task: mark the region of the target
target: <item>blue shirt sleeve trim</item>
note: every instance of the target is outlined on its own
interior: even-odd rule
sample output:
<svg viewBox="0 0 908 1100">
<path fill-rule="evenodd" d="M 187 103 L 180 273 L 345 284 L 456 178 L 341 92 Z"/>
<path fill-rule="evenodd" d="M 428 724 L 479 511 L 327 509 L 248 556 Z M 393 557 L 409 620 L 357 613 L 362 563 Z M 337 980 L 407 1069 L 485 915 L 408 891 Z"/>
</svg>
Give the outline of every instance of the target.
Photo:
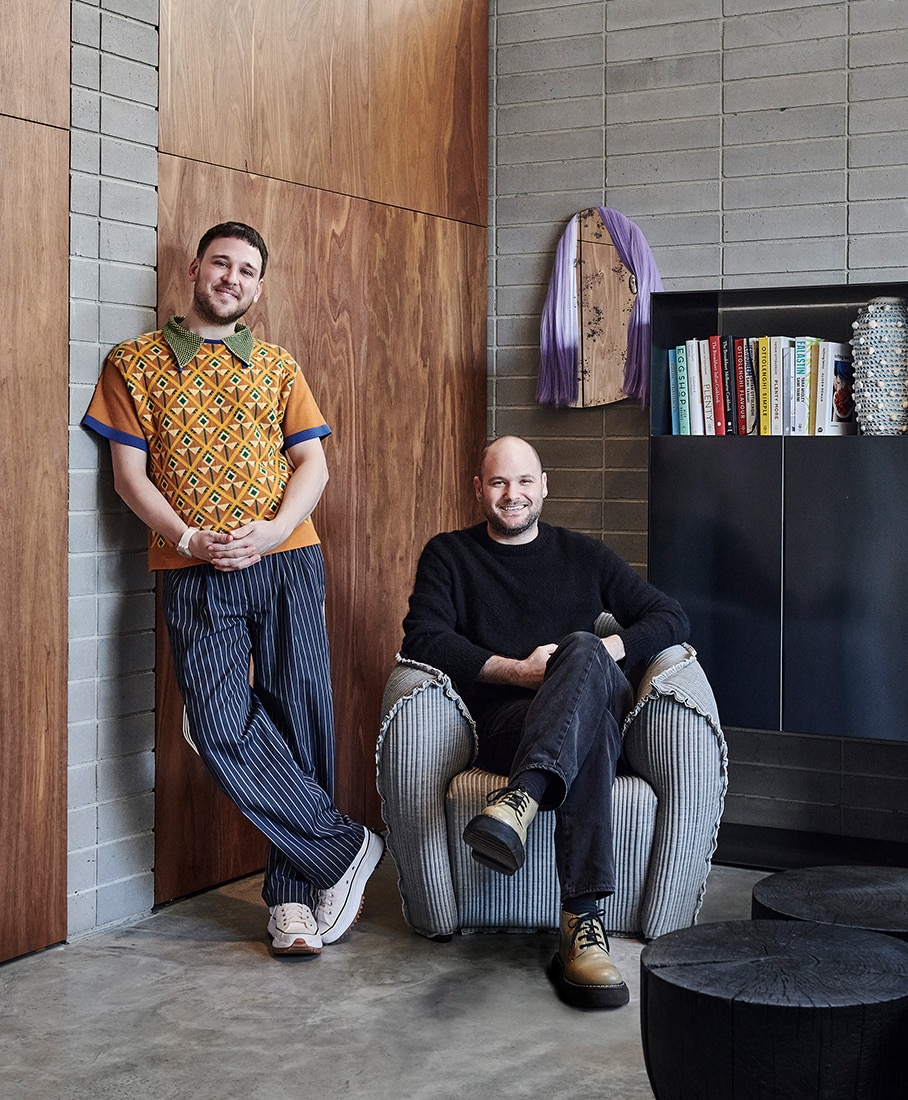
<svg viewBox="0 0 908 1100">
<path fill-rule="evenodd" d="M 284 450 L 297 444 L 311 439 L 322 438 L 331 434 L 331 428 L 324 424 L 317 427 L 298 432 L 284 439 Z"/>
<path fill-rule="evenodd" d="M 87 415 L 82 418 L 82 426 L 109 440 L 133 447 L 147 453 L 149 449 L 146 440 L 118 430 L 104 424 L 93 417 Z"/>
</svg>

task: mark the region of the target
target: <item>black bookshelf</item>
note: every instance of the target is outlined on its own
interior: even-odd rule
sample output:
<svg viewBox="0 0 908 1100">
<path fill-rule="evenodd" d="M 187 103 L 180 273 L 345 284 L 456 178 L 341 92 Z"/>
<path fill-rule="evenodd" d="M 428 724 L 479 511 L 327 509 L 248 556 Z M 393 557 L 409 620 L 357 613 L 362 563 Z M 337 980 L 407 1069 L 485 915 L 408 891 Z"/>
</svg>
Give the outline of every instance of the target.
<svg viewBox="0 0 908 1100">
<path fill-rule="evenodd" d="M 715 690 L 724 724 L 749 728 L 908 741 L 908 619 L 903 608 L 908 584 L 908 440 L 900 437 L 718 436 L 671 436 L 666 351 L 687 338 L 726 333 L 741 336 L 804 332 L 844 343 L 860 306 L 876 295 L 908 295 L 908 284 L 885 284 L 654 294 L 652 301 L 652 399 L 650 451 L 649 578 L 681 601 L 692 620 L 692 637 Z"/>
</svg>

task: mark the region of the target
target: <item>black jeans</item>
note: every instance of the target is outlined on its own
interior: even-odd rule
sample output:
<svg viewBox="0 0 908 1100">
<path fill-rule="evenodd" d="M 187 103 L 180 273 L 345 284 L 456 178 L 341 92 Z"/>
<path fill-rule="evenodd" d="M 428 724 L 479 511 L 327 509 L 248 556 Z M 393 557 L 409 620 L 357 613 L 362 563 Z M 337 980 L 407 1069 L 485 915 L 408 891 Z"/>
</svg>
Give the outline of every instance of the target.
<svg viewBox="0 0 908 1100">
<path fill-rule="evenodd" d="M 478 766 L 513 778 L 532 768 L 546 772 L 551 778 L 540 809 L 556 812 L 555 851 L 562 898 L 589 894 L 604 896 L 614 893 L 615 879 L 611 816 L 612 792 L 621 745 L 621 724 L 634 703 L 632 686 L 596 635 L 580 631 L 566 637 L 549 659 L 543 684 L 534 695 L 486 705 L 475 714 L 479 741 Z"/>
</svg>

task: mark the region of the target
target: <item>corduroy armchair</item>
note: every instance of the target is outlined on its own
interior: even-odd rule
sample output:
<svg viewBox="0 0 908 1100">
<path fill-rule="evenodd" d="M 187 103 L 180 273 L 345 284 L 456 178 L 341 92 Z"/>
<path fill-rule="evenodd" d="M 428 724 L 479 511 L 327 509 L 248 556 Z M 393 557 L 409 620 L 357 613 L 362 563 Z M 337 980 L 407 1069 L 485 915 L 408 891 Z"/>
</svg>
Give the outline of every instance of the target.
<svg viewBox="0 0 908 1100">
<path fill-rule="evenodd" d="M 396 863 L 405 919 L 416 932 L 432 938 L 449 938 L 454 932 L 558 930 L 560 898 L 554 859 L 554 813 L 538 814 L 528 833 L 526 865 L 512 877 L 499 875 L 475 862 L 461 836 L 466 823 L 485 806 L 487 794 L 508 780 L 471 766 L 476 752 L 475 724 L 449 678 L 437 669 L 398 657 L 385 689 L 377 751 L 377 783 L 391 852 Z M 700 907 L 717 837 L 727 783 L 727 754 L 713 693 L 690 645 L 677 645 L 658 653 L 642 680 L 634 707 L 624 723 L 622 760 L 613 793 L 613 820 L 617 881 L 616 893 L 604 903 L 607 932 L 650 939 L 694 923 Z M 595 625 L 600 636 L 613 631 L 606 614 Z"/>
</svg>

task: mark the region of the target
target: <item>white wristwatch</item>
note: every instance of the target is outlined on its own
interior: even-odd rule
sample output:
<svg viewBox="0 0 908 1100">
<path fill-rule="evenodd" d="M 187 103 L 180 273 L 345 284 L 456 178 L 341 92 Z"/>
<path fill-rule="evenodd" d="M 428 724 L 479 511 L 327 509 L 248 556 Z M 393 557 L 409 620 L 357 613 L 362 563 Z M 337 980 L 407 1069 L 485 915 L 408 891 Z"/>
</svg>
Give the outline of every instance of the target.
<svg viewBox="0 0 908 1100">
<path fill-rule="evenodd" d="M 187 527 L 176 546 L 177 551 L 182 557 L 190 558 L 193 556 L 189 548 L 189 544 L 193 535 L 198 533 L 198 529 L 191 527 Z"/>
</svg>

